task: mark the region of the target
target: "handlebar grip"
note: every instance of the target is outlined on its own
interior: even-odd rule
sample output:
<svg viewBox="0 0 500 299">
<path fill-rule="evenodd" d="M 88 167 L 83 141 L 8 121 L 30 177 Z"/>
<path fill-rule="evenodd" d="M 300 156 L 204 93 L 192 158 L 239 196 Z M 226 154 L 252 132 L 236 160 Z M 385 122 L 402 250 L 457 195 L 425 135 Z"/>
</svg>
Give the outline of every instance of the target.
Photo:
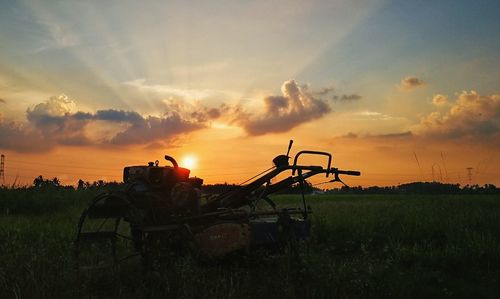
<svg viewBox="0 0 500 299">
<path fill-rule="evenodd" d="M 359 176 L 361 175 L 360 171 L 341 170 L 339 170 L 335 168 L 334 167 L 331 171 L 332 173 L 337 174 L 341 174 L 355 176 Z"/>
<path fill-rule="evenodd" d="M 360 176 L 361 175 L 360 171 L 343 171 L 341 174 L 356 176 Z"/>
</svg>

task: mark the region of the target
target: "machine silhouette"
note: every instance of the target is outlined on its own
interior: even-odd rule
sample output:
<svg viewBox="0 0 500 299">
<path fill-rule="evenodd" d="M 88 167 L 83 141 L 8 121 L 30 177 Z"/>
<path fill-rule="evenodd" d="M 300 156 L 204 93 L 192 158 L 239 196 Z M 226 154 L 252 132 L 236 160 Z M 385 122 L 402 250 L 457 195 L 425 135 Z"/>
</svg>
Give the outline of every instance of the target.
<svg viewBox="0 0 500 299">
<path fill-rule="evenodd" d="M 337 181 L 341 182 L 340 175 L 350 175 L 359 176 L 361 172 L 341 170 L 332 167 L 332 154 L 325 152 L 305 150 L 297 152 L 290 165 L 290 151 L 293 143 L 291 139 L 286 155 L 279 155 L 273 159 L 274 166 L 255 176 L 245 185 L 221 194 L 205 196 L 200 193 L 203 180 L 196 177 L 190 177 L 190 170 L 179 166 L 175 159 L 169 156 L 164 157 L 172 166 L 160 166 L 158 160 L 141 166 L 128 166 L 124 168 L 123 178 L 125 185 L 124 190 L 103 193 L 96 196 L 82 214 L 79 221 L 75 245 L 76 256 L 80 267 L 100 267 L 111 263 L 116 264 L 135 256 L 141 256 L 145 265 L 149 267 L 164 259 L 174 258 L 177 253 L 191 252 L 197 255 L 212 258 L 222 257 L 234 252 L 263 248 L 278 249 L 297 240 L 306 239 L 310 232 L 311 222 L 308 216 L 311 212 L 311 208 L 307 206 L 304 191 L 300 208 L 280 207 L 270 198 L 271 194 L 297 184 L 304 187 L 308 178 L 321 174 L 334 177 L 331 182 Z M 325 165 L 301 165 L 298 160 L 305 155 L 323 156 L 327 161 Z M 272 182 L 277 176 L 288 171 L 292 172 L 289 176 L 276 182 Z"/>
</svg>

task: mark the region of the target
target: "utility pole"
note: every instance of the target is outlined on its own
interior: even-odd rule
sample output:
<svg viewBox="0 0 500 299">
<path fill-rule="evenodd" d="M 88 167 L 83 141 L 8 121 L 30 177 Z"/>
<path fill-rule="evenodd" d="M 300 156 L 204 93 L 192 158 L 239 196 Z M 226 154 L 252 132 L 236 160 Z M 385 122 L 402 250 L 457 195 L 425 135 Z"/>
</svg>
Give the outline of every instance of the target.
<svg viewBox="0 0 500 299">
<path fill-rule="evenodd" d="M 473 184 L 472 183 L 472 170 L 475 168 L 469 167 L 466 168 L 468 177 L 469 185 Z"/>
<path fill-rule="evenodd" d="M 3 154 L 1 154 L 0 159 L 0 178 L 2 185 L 5 185 L 5 155 Z"/>
</svg>

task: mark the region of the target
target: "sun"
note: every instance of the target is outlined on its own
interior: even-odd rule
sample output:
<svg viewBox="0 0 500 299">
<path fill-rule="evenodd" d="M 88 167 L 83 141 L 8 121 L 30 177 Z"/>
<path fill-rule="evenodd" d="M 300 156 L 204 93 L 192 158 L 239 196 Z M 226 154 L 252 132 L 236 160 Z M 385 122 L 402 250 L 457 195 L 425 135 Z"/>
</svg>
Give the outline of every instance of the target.
<svg viewBox="0 0 500 299">
<path fill-rule="evenodd" d="M 193 155 L 187 155 L 183 157 L 181 161 L 180 166 L 191 170 L 195 169 L 197 167 L 198 161 L 197 157 Z"/>
</svg>

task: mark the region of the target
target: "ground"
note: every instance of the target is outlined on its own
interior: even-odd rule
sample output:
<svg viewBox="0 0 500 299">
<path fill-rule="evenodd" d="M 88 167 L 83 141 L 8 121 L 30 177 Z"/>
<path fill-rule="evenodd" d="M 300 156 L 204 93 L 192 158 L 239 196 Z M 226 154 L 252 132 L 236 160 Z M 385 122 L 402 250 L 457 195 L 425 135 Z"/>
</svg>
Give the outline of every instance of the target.
<svg viewBox="0 0 500 299">
<path fill-rule="evenodd" d="M 179 257 L 158 271 L 145 273 L 141 269 L 140 263 L 132 261 L 120 267 L 96 271 L 76 271 L 72 245 L 79 216 L 96 191 L 51 190 L 47 191 L 0 189 L 0 298 L 64 298 L 75 297 L 166 298 L 309 298 L 410 297 L 497 298 L 500 293 L 500 200 L 498 195 L 320 195 L 310 196 L 308 202 L 313 210 L 313 226 L 310 241 L 297 245 L 299 257 L 286 251 L 278 257 L 265 252 L 209 263 L 200 263 L 188 255 Z M 279 205 L 292 205 L 299 202 L 298 196 L 280 196 L 274 199 Z"/>
</svg>

